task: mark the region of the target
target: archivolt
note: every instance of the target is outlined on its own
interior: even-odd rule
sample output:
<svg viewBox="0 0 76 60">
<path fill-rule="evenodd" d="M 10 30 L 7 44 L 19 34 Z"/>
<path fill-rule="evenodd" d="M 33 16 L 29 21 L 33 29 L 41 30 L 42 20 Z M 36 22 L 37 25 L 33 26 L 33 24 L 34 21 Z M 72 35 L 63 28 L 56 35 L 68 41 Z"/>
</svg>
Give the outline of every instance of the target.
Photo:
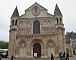
<svg viewBox="0 0 76 60">
<path fill-rule="evenodd" d="M 39 39 L 35 39 L 33 40 L 32 40 L 30 44 L 32 45 L 36 43 L 44 44 L 43 43 L 43 41 Z"/>
</svg>

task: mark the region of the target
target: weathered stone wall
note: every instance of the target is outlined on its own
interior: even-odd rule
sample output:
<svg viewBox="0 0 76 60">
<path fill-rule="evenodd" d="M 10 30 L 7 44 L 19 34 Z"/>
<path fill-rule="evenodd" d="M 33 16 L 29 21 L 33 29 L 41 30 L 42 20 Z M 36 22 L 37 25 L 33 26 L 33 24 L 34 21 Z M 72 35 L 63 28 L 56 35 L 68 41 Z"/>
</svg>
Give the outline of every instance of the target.
<svg viewBox="0 0 76 60">
<path fill-rule="evenodd" d="M 33 46 L 35 43 L 39 43 L 41 46 L 41 57 L 50 57 L 51 53 L 55 56 L 60 52 L 63 52 L 64 50 L 64 34 L 65 36 L 64 31 L 64 25 L 62 20 L 60 24 L 60 21 L 58 25 L 56 18 L 54 18 L 56 17 L 52 15 L 47 12 L 47 9 L 44 8 L 37 4 L 34 4 L 33 6 L 27 9 L 25 14 L 21 16 L 17 19 L 18 18 L 14 18 L 12 19 L 17 20 L 17 25 L 12 25 L 10 26 L 10 30 L 9 34 L 10 32 L 9 40 L 10 44 L 9 42 L 9 56 L 13 56 L 12 55 L 16 57 L 23 57 L 21 58 L 25 57 L 30 58 L 28 57 L 33 57 Z M 40 34 L 34 34 L 33 31 L 33 24 L 36 20 L 37 21 L 40 23 Z M 39 12 L 40 13 L 36 16 L 32 13 L 34 12 L 35 14 L 35 9 L 33 12 L 33 8 L 34 6 L 39 8 L 39 9 L 37 13 Z M 61 17 L 60 15 L 59 19 Z"/>
</svg>

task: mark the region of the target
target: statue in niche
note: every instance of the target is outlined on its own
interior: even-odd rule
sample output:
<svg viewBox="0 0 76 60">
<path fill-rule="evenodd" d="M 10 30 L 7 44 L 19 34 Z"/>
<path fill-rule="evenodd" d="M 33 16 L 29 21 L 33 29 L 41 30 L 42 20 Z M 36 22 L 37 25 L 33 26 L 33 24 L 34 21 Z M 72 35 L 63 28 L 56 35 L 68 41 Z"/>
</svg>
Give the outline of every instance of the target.
<svg viewBox="0 0 76 60">
<path fill-rule="evenodd" d="M 23 43 L 21 43 L 21 47 L 24 48 L 25 46 L 25 44 Z"/>
</svg>

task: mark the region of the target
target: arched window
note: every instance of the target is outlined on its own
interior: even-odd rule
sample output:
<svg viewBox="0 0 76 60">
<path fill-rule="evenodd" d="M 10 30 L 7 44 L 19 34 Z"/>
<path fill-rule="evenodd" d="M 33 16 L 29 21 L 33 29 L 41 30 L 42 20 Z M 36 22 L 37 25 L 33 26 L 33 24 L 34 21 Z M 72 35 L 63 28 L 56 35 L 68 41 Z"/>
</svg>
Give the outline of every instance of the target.
<svg viewBox="0 0 76 60">
<path fill-rule="evenodd" d="M 11 23 L 11 25 L 14 25 L 14 20 L 12 20 Z"/>
<path fill-rule="evenodd" d="M 15 25 L 17 25 L 17 19 L 15 22 Z"/>
<path fill-rule="evenodd" d="M 58 18 L 56 18 L 57 22 L 58 24 Z"/>
<path fill-rule="evenodd" d="M 60 16 L 60 24 L 62 22 L 62 18 Z"/>
<path fill-rule="evenodd" d="M 40 34 L 40 25 L 39 21 L 35 21 L 33 24 L 33 34 Z"/>
</svg>

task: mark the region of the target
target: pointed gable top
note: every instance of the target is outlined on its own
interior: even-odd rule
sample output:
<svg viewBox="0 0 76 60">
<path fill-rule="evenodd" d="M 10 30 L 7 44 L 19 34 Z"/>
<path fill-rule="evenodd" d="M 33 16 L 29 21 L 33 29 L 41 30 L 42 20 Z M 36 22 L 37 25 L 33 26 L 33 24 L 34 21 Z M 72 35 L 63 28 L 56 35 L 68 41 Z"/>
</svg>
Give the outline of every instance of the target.
<svg viewBox="0 0 76 60">
<path fill-rule="evenodd" d="M 34 4 L 24 11 L 30 10 L 30 8 L 37 5 L 44 9 L 44 10 L 48 10 L 36 2 Z"/>
<path fill-rule="evenodd" d="M 19 17 L 19 13 L 17 7 L 16 5 L 16 7 L 11 17 L 11 18 L 15 17 Z"/>
<path fill-rule="evenodd" d="M 56 16 L 62 16 L 62 14 L 57 4 L 56 4 L 54 12 L 55 17 Z"/>
</svg>

